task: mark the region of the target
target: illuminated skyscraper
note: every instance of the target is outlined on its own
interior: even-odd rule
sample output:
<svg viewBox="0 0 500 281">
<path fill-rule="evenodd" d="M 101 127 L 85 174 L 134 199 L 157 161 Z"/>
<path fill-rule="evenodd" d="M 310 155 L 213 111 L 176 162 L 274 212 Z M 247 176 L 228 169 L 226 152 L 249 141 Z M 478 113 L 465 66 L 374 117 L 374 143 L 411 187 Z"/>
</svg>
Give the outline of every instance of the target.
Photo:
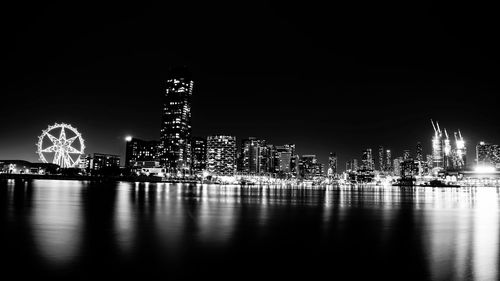
<svg viewBox="0 0 500 281">
<path fill-rule="evenodd" d="M 393 160 L 393 174 L 396 176 L 400 176 L 401 174 L 401 164 L 404 160 L 403 161 L 403 157 L 398 157 Z"/>
<path fill-rule="evenodd" d="M 386 150 L 385 155 L 385 171 L 388 172 L 392 172 L 392 157 L 391 150 Z"/>
<path fill-rule="evenodd" d="M 197 137 L 193 137 L 191 140 L 192 160 L 192 171 L 195 172 L 200 172 L 206 169 L 206 159 L 207 155 L 206 138 Z"/>
<path fill-rule="evenodd" d="M 457 131 L 459 132 L 454 132 L 455 142 L 455 147 L 452 151 L 452 158 L 453 168 L 456 170 L 464 170 L 466 167 L 467 162 L 466 161 L 466 155 L 467 153 L 465 141 L 462 136 L 460 130 Z"/>
<path fill-rule="evenodd" d="M 433 165 L 432 165 L 434 170 L 440 170 L 444 169 L 444 147 L 443 134 L 440 128 L 438 123 L 434 124 L 435 123 L 431 120 L 434 130 L 434 135 L 432 139 L 432 155 Z"/>
<path fill-rule="evenodd" d="M 323 166 L 321 163 L 317 162 L 316 156 L 314 155 L 304 155 L 300 158 L 299 165 L 299 169 L 301 178 L 305 179 L 310 180 L 314 179 L 315 177 L 319 177 L 323 175 Z"/>
<path fill-rule="evenodd" d="M 236 137 L 232 136 L 219 135 L 207 136 L 207 170 L 211 173 L 215 175 L 224 176 L 233 176 L 236 170 Z"/>
<path fill-rule="evenodd" d="M 247 139 L 242 140 L 241 147 L 241 152 L 240 157 L 242 157 L 241 164 L 242 162 L 241 172 L 248 174 L 253 174 L 253 175 L 261 173 L 263 169 L 263 157 L 265 153 L 265 141 L 258 139 L 254 137 L 250 137 Z"/>
<path fill-rule="evenodd" d="M 410 150 L 404 150 L 403 153 L 403 160 L 409 160 L 411 158 L 411 154 Z"/>
<path fill-rule="evenodd" d="M 328 166 L 328 176 L 331 177 L 336 177 L 337 173 L 337 158 L 336 153 L 330 152 Z"/>
<path fill-rule="evenodd" d="M 191 162 L 190 135 L 191 137 L 191 100 L 193 88 L 193 81 L 190 74 L 186 68 L 173 68 L 170 72 L 166 85 L 166 89 L 163 101 L 163 106 L 162 123 L 160 140 L 163 148 L 162 155 L 159 162 L 168 169 L 167 170 L 172 172 L 179 171 L 186 171 L 190 170 Z"/>
<path fill-rule="evenodd" d="M 386 170 L 386 161 L 384 156 L 385 152 L 384 148 L 383 146 L 379 146 L 378 157 L 379 167 L 379 171 L 383 172 L 384 171 Z"/>
<path fill-rule="evenodd" d="M 423 161 L 424 160 L 423 157 L 423 148 L 421 143 L 419 142 L 418 141 L 416 148 L 416 155 L 415 160 L 419 161 Z"/>
<path fill-rule="evenodd" d="M 374 162 L 372 154 L 372 149 L 370 148 L 366 148 L 368 149 L 363 150 L 362 159 L 362 169 L 365 170 L 373 170 L 374 168 Z"/>
</svg>

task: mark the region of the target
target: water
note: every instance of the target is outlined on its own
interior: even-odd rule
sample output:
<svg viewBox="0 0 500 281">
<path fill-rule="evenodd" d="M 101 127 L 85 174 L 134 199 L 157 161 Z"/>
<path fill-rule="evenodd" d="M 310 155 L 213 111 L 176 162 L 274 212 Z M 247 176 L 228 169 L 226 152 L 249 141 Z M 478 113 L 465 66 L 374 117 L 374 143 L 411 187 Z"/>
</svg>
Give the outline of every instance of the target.
<svg viewBox="0 0 500 281">
<path fill-rule="evenodd" d="M 499 191 L 495 188 L 446 189 L 389 187 L 337 188 L 328 191 L 314 190 L 288 190 L 252 187 L 133 183 L 98 183 L 71 181 L 36 180 L 32 182 L 0 182 L 1 263 L 0 276 L 36 277 L 69 280 L 107 277 L 115 279 L 183 279 L 214 278 L 231 280 L 252 278 L 281 280 L 290 278 L 309 280 L 325 279 L 352 280 L 499 280 Z"/>
</svg>

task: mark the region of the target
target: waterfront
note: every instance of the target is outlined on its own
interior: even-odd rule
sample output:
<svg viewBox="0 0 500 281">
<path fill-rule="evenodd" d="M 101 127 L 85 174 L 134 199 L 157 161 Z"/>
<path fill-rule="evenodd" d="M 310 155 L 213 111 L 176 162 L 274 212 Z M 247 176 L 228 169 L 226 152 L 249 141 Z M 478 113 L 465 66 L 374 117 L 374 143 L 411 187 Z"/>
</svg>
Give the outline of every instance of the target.
<svg viewBox="0 0 500 281">
<path fill-rule="evenodd" d="M 88 279 L 96 277 L 141 277 L 147 279 L 186 279 L 215 277 L 220 279 L 259 278 L 345 279 L 424 280 L 497 280 L 499 259 L 499 189 L 490 187 L 458 188 L 338 187 L 322 190 L 180 184 L 111 182 L 105 183 L 77 181 L 36 180 L 23 182 L 13 180 L 0 182 L 0 213 L 3 263 L 2 274 L 43 277 Z"/>
</svg>

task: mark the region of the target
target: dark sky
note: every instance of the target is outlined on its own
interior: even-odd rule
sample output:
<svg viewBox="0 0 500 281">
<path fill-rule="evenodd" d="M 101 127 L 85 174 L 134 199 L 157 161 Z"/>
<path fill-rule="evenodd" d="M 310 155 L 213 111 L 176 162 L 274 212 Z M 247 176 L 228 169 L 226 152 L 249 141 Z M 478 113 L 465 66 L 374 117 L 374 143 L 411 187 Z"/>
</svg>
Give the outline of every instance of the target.
<svg viewBox="0 0 500 281">
<path fill-rule="evenodd" d="M 143 139 L 159 139 L 161 100 L 170 66 L 187 65 L 194 74 L 193 133 L 202 136 L 219 133 L 242 137 L 257 136 L 275 144 L 296 143 L 299 154 L 317 154 L 324 163 L 330 150 L 338 152 L 342 167 L 348 158 L 359 157 L 363 148 L 383 145 L 392 149 L 395 156 L 402 154 L 402 149 L 414 148 L 417 141 L 423 142 L 425 153 L 429 152 L 432 129 L 429 118 L 437 120 L 451 131 L 460 128 L 469 145 L 469 158 L 473 158 L 475 144 L 480 140 L 498 143 L 500 133 L 498 120 L 500 59 L 498 37 L 499 19 L 495 7 L 453 4 L 439 7 L 428 3 L 370 4 L 354 3 L 329 5 L 308 1 L 298 4 L 258 1 L 233 1 L 228 3 L 176 1 L 151 4 L 141 1 L 134 5 L 83 2 L 32 6 L 24 3 L 2 7 L 3 46 L 8 48 L 3 53 L 4 82 L 1 88 L 0 159 L 23 159 L 36 161 L 35 143 L 42 129 L 55 122 L 71 123 L 81 131 L 88 144 L 87 152 L 124 154 L 124 137 L 129 134 Z"/>
</svg>

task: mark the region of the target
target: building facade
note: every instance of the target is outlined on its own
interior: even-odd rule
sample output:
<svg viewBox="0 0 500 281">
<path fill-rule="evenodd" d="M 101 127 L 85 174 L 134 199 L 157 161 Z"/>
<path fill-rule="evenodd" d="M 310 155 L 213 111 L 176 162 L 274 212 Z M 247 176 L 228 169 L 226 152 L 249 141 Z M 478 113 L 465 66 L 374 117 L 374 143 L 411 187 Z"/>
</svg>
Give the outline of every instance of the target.
<svg viewBox="0 0 500 281">
<path fill-rule="evenodd" d="M 160 147 L 160 142 L 155 140 L 149 141 L 139 139 L 135 138 L 127 139 L 126 145 L 125 166 L 130 167 L 136 166 L 140 162 L 151 161 L 158 162 L 160 159 L 161 148 Z"/>
<path fill-rule="evenodd" d="M 322 164 L 317 161 L 316 155 L 304 155 L 300 158 L 299 165 L 300 177 L 305 180 L 313 180 L 314 178 L 323 176 L 323 168 Z"/>
<path fill-rule="evenodd" d="M 336 153 L 332 152 L 330 152 L 328 162 L 328 177 L 333 178 L 337 177 L 337 172 L 338 174 L 337 167 L 337 157 Z"/>
<path fill-rule="evenodd" d="M 236 171 L 236 137 L 232 136 L 220 135 L 207 136 L 207 171 L 213 175 L 224 176 L 233 176 Z"/>
<path fill-rule="evenodd" d="M 368 149 L 363 150 L 362 157 L 362 170 L 374 170 L 374 161 L 373 157 L 372 150 L 371 148 L 366 148 Z"/>
<path fill-rule="evenodd" d="M 191 134 L 191 103 L 193 88 L 193 81 L 190 74 L 185 67 L 171 69 L 167 82 L 163 103 L 162 122 L 160 140 L 162 148 L 160 162 L 170 172 L 186 172 L 190 171 L 191 165 L 191 144 L 190 140 Z"/>
<path fill-rule="evenodd" d="M 192 153 L 191 151 L 192 159 L 192 170 L 194 173 L 198 173 L 203 171 L 206 169 L 207 155 L 207 142 L 206 138 L 198 137 L 193 137 L 191 140 L 191 147 Z"/>
<path fill-rule="evenodd" d="M 92 170 L 94 171 L 98 171 L 115 168 L 119 168 L 120 166 L 120 156 L 111 154 L 95 153 L 94 153 L 91 161 L 92 165 Z"/>
</svg>

